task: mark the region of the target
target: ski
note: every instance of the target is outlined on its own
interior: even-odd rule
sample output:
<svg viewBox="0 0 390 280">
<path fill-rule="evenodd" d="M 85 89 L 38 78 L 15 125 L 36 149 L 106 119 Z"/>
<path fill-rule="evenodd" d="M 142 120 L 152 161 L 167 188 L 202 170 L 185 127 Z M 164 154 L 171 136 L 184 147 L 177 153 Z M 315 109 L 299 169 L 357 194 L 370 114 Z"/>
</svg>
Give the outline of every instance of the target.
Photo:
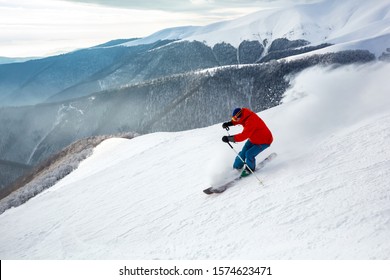
<svg viewBox="0 0 390 280">
<path fill-rule="evenodd" d="M 237 182 L 247 177 L 242 177 L 240 176 L 226 183 L 222 184 L 218 186 L 214 186 L 207 188 L 203 190 L 204 193 L 209 195 L 212 194 L 217 194 L 222 193 L 228 189 L 229 188 L 235 185 L 236 183 Z M 271 154 L 259 163 L 256 166 L 255 172 L 258 172 L 258 170 L 262 169 L 265 165 L 277 156 L 277 154 L 275 153 L 271 153 Z"/>
</svg>

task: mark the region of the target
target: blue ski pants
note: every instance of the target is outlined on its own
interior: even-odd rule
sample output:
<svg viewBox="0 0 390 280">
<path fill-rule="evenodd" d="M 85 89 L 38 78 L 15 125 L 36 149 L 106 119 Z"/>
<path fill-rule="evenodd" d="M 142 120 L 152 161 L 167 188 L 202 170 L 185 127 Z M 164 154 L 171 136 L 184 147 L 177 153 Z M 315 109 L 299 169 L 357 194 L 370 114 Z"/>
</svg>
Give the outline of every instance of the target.
<svg viewBox="0 0 390 280">
<path fill-rule="evenodd" d="M 248 140 L 247 141 L 242 149 L 239 153 L 239 154 L 242 159 L 242 160 L 237 156 L 234 161 L 233 168 L 238 169 L 239 169 L 243 168 L 244 164 L 242 161 L 243 159 L 249 167 L 253 170 L 255 170 L 256 164 L 256 162 L 255 157 L 261 152 L 270 146 L 271 145 L 265 144 L 261 144 L 257 145 L 252 143 Z"/>
</svg>

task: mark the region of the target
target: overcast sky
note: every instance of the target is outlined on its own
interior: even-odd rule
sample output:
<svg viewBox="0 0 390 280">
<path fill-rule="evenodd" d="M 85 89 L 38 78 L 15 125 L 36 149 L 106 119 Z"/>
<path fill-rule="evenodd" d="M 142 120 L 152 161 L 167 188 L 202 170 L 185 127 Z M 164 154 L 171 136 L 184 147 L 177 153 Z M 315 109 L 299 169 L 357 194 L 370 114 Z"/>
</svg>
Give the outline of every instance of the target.
<svg viewBox="0 0 390 280">
<path fill-rule="evenodd" d="M 281 0 L 262 0 L 258 1 L 248 0 L 239 1 L 227 0 L 106 0 L 0 0 L 0 56 L 13 57 L 45 56 L 73 50 L 79 48 L 87 47 L 102 43 L 113 39 L 143 37 L 165 28 L 188 25 L 204 25 L 227 19 L 232 19 L 274 5 L 281 5 Z M 293 2 L 307 2 L 311 0 L 300 0 L 296 1 L 282 0 Z"/>
</svg>

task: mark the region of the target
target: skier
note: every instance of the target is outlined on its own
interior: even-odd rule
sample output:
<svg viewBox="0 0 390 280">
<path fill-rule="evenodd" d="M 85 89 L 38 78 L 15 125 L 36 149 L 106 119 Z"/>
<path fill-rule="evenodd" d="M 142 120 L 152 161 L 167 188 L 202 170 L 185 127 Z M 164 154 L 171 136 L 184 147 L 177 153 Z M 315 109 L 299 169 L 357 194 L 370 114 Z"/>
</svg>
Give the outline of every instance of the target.
<svg viewBox="0 0 390 280">
<path fill-rule="evenodd" d="M 251 172 L 248 167 L 254 172 L 256 165 L 255 157 L 261 152 L 270 146 L 273 141 L 273 137 L 271 132 L 262 119 L 254 112 L 247 108 L 235 108 L 233 112 L 231 121 L 222 124 L 222 128 L 227 129 L 229 126 L 242 125 L 244 130 L 238 134 L 230 136 L 223 136 L 222 141 L 227 143 L 230 142 L 241 142 L 248 139 L 244 146 L 238 155 L 242 158 L 242 161 L 237 155 L 233 164 L 233 169 L 241 170 L 244 165 L 243 160 L 244 160 L 247 166 L 241 173 L 241 177 L 245 177 L 251 174 Z"/>
</svg>

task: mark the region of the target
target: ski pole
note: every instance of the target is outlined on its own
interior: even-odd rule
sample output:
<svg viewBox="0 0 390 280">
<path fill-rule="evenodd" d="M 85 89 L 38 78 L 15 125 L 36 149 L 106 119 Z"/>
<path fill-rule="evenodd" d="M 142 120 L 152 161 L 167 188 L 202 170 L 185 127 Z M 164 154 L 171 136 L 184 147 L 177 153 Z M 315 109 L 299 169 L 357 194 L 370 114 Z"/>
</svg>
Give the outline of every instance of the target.
<svg viewBox="0 0 390 280">
<path fill-rule="evenodd" d="M 242 158 L 239 154 L 230 143 L 231 142 L 227 142 L 227 143 L 235 153 L 240 160 L 242 161 L 245 166 L 255 177 L 259 182 L 261 185 L 265 185 L 263 183 L 254 172 L 247 164 Z M 228 136 L 231 136 L 229 132 L 228 133 L 228 129 L 226 129 L 227 131 Z"/>
</svg>

